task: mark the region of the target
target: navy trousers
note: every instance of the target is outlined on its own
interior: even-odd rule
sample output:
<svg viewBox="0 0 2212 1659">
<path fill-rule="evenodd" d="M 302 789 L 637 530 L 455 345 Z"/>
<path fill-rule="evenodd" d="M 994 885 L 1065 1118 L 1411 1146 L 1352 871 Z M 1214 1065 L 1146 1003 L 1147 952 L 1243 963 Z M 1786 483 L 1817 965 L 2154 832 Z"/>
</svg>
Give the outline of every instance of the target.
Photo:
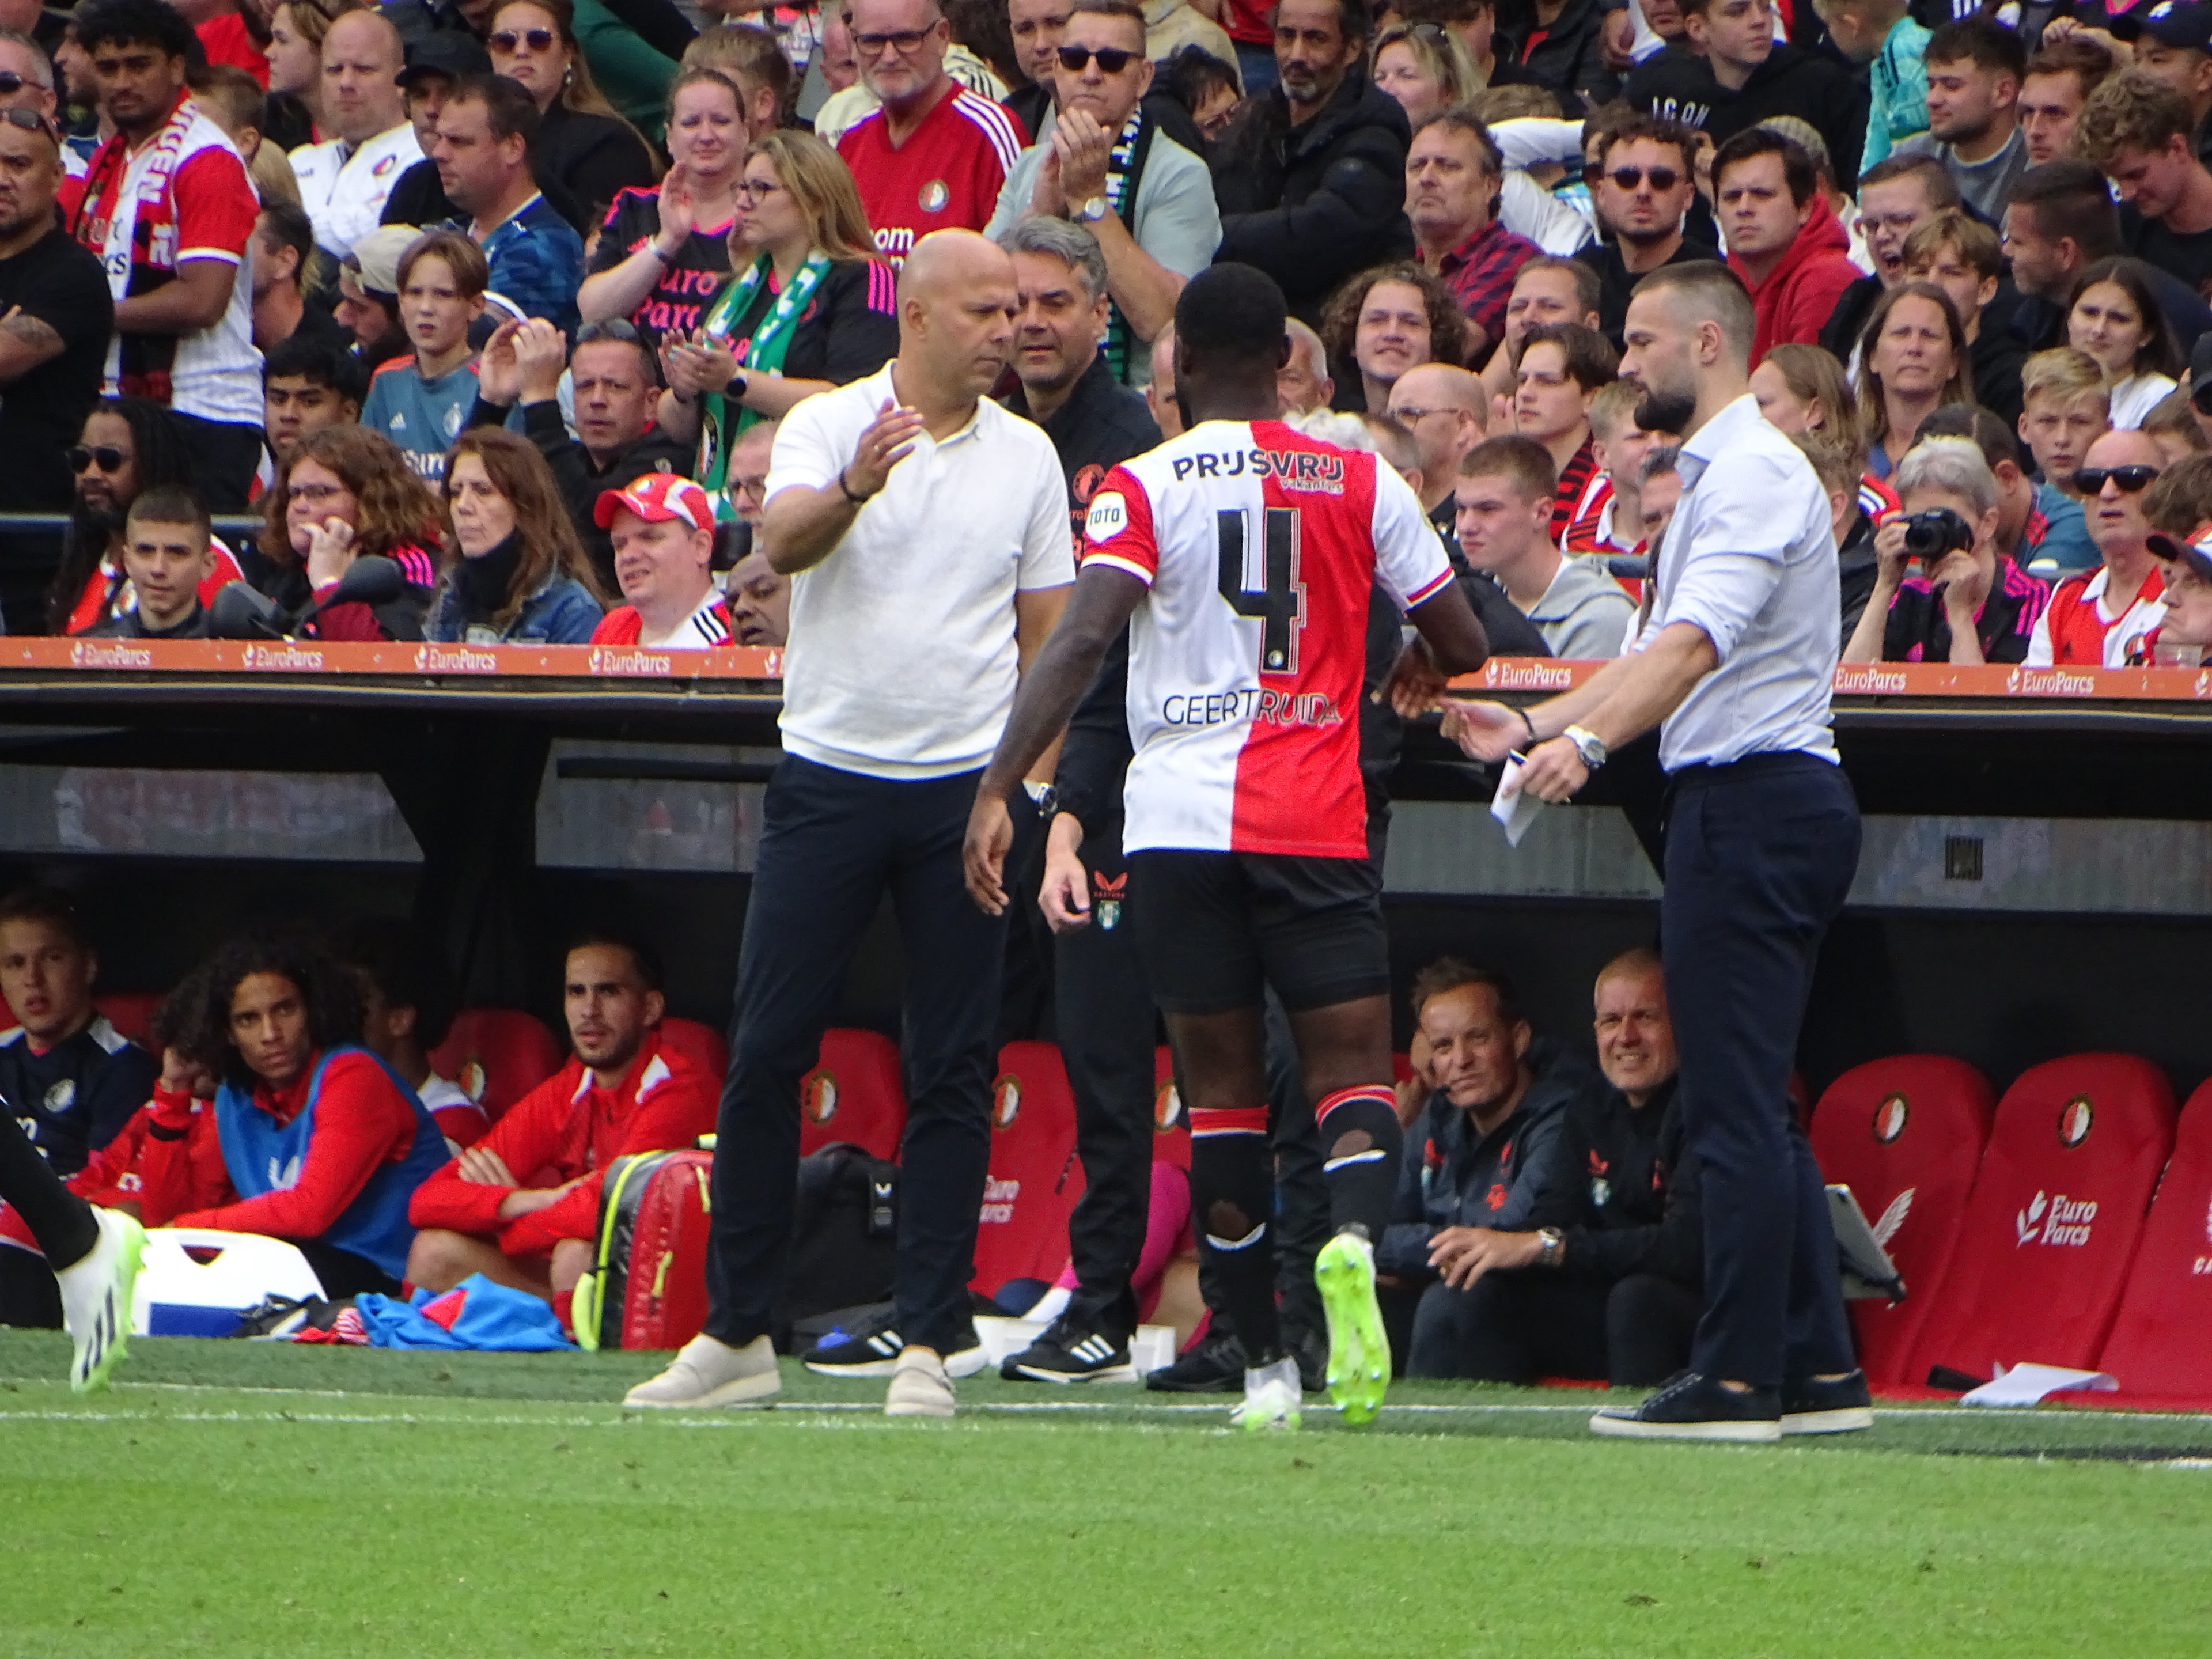
<svg viewBox="0 0 2212 1659">
<path fill-rule="evenodd" d="M 1759 1386 L 1850 1370 L 1856 1364 L 1840 1296 L 1836 1249 L 1820 1171 L 1790 1111 L 1788 1088 L 1820 947 L 1856 873 L 1861 826 L 1854 793 L 1838 767 L 1795 750 L 1757 756 L 1729 765 L 1684 768 L 1670 780 L 1661 937 L 1688 1146 L 1700 1161 L 1704 1182 L 1705 1306 L 1691 1351 L 1690 1367 L 1710 1376 Z"/>
<path fill-rule="evenodd" d="M 800 1080 L 815 1064 L 849 960 L 885 892 L 891 896 L 901 935 L 903 988 L 901 1054 L 909 1111 L 901 1151 L 896 1306 L 903 1340 L 948 1354 L 973 1343 L 967 1291 L 988 1161 L 990 1102 L 1006 921 L 983 915 L 964 890 L 960 851 L 980 773 L 927 780 L 887 780 L 845 772 L 787 754 L 766 789 L 762 835 L 744 930 L 712 1181 L 708 1334 L 737 1346 L 765 1334 L 787 1272 L 799 1153 Z"/>
</svg>

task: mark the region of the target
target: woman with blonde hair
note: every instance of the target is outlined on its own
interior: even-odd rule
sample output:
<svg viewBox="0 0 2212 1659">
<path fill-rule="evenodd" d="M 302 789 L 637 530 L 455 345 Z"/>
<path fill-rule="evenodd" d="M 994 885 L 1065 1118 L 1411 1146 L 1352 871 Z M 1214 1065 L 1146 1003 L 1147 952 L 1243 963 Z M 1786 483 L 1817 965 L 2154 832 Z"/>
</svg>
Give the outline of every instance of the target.
<svg viewBox="0 0 2212 1659">
<path fill-rule="evenodd" d="M 622 189 L 649 187 L 659 172 L 650 143 L 601 93 L 574 33 L 573 0 L 504 0 L 493 13 L 486 42 L 495 73 L 520 82 L 532 95 L 540 111 L 541 123 L 531 152 L 538 176 L 555 181 L 574 198 L 591 222 L 601 218 Z M 674 77 L 675 66 L 669 64 L 652 100 L 657 107 Z"/>
<path fill-rule="evenodd" d="M 668 335 L 661 349 L 669 387 L 660 398 L 657 418 L 672 438 L 700 441 L 696 477 L 714 501 L 718 515 L 733 516 L 725 486 L 728 453 L 737 435 L 758 421 L 780 419 L 803 398 L 873 374 L 899 349 L 896 275 L 873 255 L 873 239 L 850 173 L 835 151 L 813 135 L 781 131 L 755 140 L 747 152 L 729 246 L 732 276 L 708 306 L 700 328 L 688 337 Z"/>
<path fill-rule="evenodd" d="M 1465 46 L 1456 35 L 1431 21 L 1395 24 L 1379 33 L 1370 60 L 1373 85 L 1400 101 L 1413 131 L 1447 108 L 1471 104 L 1485 86 L 1480 72 Z"/>
<path fill-rule="evenodd" d="M 605 599 L 550 466 L 532 440 L 495 428 L 474 428 L 464 432 L 447 453 L 445 473 L 447 556 L 425 630 L 427 639 L 444 642 L 587 643 L 605 611 Z"/>
<path fill-rule="evenodd" d="M 270 40 L 264 51 L 270 69 L 266 90 L 270 99 L 304 112 L 306 131 L 288 131 L 280 112 L 272 110 L 267 133 L 275 141 L 294 144 L 319 142 L 325 137 L 321 106 L 321 44 L 332 21 L 347 11 L 363 9 L 363 0 L 286 0 L 274 8 L 270 18 Z"/>
</svg>

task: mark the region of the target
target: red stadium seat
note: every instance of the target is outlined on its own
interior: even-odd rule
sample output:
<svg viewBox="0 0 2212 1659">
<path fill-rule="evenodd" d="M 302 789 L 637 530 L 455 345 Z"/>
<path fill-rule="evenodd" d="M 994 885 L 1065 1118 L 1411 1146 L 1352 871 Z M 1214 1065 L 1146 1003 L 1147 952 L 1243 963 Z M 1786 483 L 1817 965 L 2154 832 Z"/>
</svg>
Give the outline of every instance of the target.
<svg viewBox="0 0 2212 1659">
<path fill-rule="evenodd" d="M 1904 1055 L 1861 1065 L 1832 1082 L 1811 1117 L 1811 1142 L 1826 1181 L 1849 1185 L 1878 1235 L 1888 1225 L 1887 1249 L 1907 1286 L 1908 1298 L 1895 1306 L 1880 1299 L 1850 1303 L 1862 1364 L 1875 1384 L 1913 1382 L 1904 1370 L 1911 1339 L 1944 1279 L 1995 1111 L 1995 1092 L 1978 1070 L 1958 1060 L 1931 1055 Z"/>
<path fill-rule="evenodd" d="M 1053 1044 L 1018 1041 L 1003 1048 L 994 1089 L 989 1173 L 980 1218 L 972 1288 L 989 1297 L 1014 1279 L 1054 1280 L 1070 1257 L 1066 1222 L 1085 1184 L 1075 1152 L 1075 1109 L 1060 1053 Z"/>
<path fill-rule="evenodd" d="M 1923 1378 L 1934 1364 L 1988 1378 L 1996 1365 L 2033 1362 L 2073 1368 L 2094 1368 L 2110 1333 L 2153 1193 L 2172 1144 L 2176 1110 L 2164 1073 L 2141 1058 L 2106 1053 L 2045 1062 L 2026 1072 L 2005 1091 L 1973 1186 L 1950 1267 L 1914 1337 L 1906 1376 Z"/>
<path fill-rule="evenodd" d="M 879 1159 L 896 1160 L 907 1112 L 896 1046 L 888 1038 L 872 1030 L 836 1028 L 825 1032 L 817 1064 L 801 1082 L 801 1156 L 839 1142 L 858 1145 Z"/>
<path fill-rule="evenodd" d="M 526 1012 L 503 1009 L 471 1009 L 457 1015 L 445 1041 L 428 1056 L 437 1074 L 456 1081 L 495 1123 L 514 1103 L 559 1069 L 567 1056 L 561 1042 L 544 1024 Z"/>
<path fill-rule="evenodd" d="M 1154 1109 L 1155 1136 L 1153 1162 L 1169 1162 L 1187 1171 L 1190 1164 L 1190 1140 L 1188 1119 L 1174 1078 L 1172 1050 L 1164 1045 L 1156 1048 Z"/>
<path fill-rule="evenodd" d="M 727 1042 L 716 1029 L 700 1022 L 673 1017 L 664 1018 L 660 1027 L 662 1044 L 677 1051 L 708 1073 L 719 1085 L 728 1067 Z"/>
<path fill-rule="evenodd" d="M 2183 1111 L 2174 1152 L 2151 1207 L 2114 1326 L 2096 1367 L 2115 1376 L 2123 1395 L 2212 1398 L 2212 1081 L 2197 1088 Z"/>
<path fill-rule="evenodd" d="M 149 1029 L 153 1016 L 167 994 L 161 992 L 101 992 L 94 996 L 96 1012 L 106 1017 L 121 1035 L 141 1046 L 152 1047 Z"/>
</svg>

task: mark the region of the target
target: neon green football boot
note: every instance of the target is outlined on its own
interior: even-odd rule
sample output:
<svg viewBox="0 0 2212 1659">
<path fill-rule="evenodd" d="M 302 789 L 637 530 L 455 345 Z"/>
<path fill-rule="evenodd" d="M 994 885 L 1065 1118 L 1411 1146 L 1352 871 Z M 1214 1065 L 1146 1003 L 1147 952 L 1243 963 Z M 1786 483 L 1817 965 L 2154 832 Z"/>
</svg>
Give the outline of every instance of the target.
<svg viewBox="0 0 2212 1659">
<path fill-rule="evenodd" d="M 1389 1347 L 1376 1298 L 1373 1250 L 1370 1242 L 1356 1231 L 1340 1231 L 1318 1253 L 1315 1276 L 1324 1305 L 1330 1340 L 1326 1382 L 1345 1422 L 1355 1425 L 1373 1421 L 1382 1404 L 1391 1370 Z"/>
</svg>

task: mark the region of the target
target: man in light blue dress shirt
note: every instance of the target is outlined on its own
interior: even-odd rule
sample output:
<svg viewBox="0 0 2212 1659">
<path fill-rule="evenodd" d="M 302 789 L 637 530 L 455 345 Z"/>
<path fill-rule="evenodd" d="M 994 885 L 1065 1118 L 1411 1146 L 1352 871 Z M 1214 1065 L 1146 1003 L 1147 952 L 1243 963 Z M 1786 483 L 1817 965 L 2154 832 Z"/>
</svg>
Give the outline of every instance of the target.
<svg viewBox="0 0 2212 1659">
<path fill-rule="evenodd" d="M 1472 754 L 1493 762 L 1527 744 L 1522 787 L 1547 802 L 1568 799 L 1615 750 L 1657 724 L 1668 787 L 1661 945 L 1680 1056 L 1683 1112 L 1706 1192 L 1705 1305 L 1687 1370 L 1635 1408 L 1601 1411 L 1591 1421 L 1598 1433 L 1642 1437 L 1760 1440 L 1871 1426 L 1870 1398 L 1852 1353 L 1822 1179 L 1788 1103 L 1788 1084 L 1820 943 L 1851 885 L 1861 842 L 1858 808 L 1832 744 L 1831 694 L 1838 656 L 1838 565 L 1825 495 L 1802 453 L 1759 416 L 1747 384 L 1754 322 L 1749 295 L 1722 265 L 1700 262 L 1662 268 L 1640 282 L 1628 310 L 1622 374 L 1644 389 L 1638 424 L 1681 432 L 1682 498 L 1656 556 L 1654 608 L 1631 651 L 1573 691 L 1526 711 L 1485 702 L 1449 708 L 1445 726 Z"/>
</svg>

